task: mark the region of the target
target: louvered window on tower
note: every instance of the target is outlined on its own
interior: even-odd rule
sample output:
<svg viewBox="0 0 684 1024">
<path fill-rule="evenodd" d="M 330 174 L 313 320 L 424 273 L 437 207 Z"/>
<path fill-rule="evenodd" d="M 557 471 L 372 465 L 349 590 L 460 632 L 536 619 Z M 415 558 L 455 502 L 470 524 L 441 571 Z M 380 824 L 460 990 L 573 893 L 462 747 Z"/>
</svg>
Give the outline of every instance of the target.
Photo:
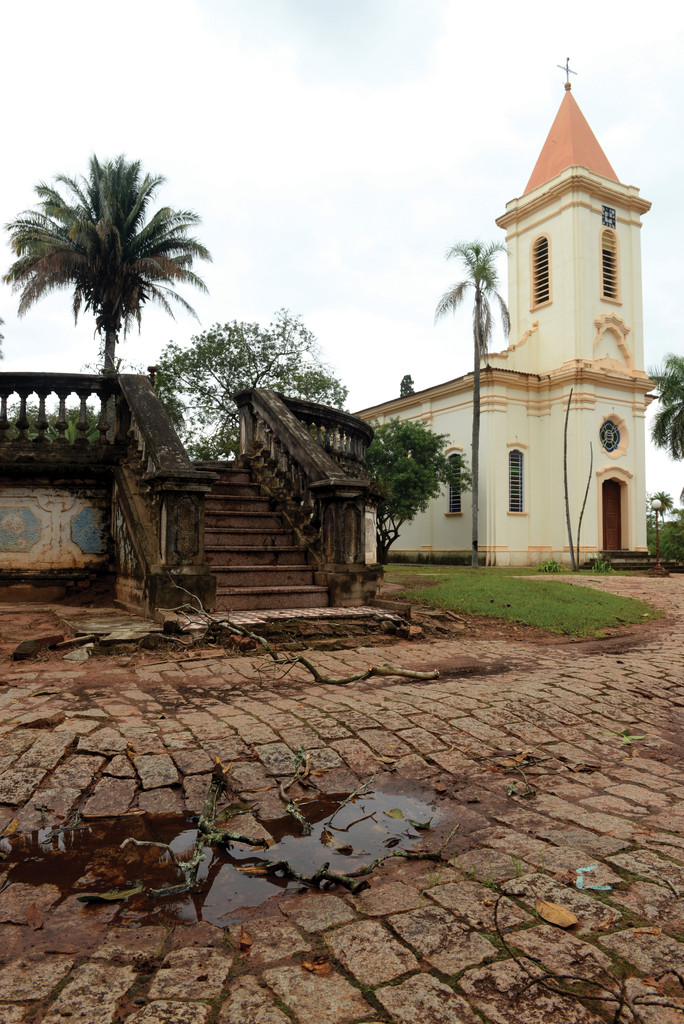
<svg viewBox="0 0 684 1024">
<path fill-rule="evenodd" d="M 532 297 L 532 305 L 537 306 L 550 301 L 550 274 L 549 251 L 549 238 L 543 235 L 533 244 L 532 261 L 533 280 Z"/>
<path fill-rule="evenodd" d="M 609 230 L 604 230 L 601 237 L 602 281 L 601 280 L 602 298 L 614 301 L 619 301 L 618 260 L 617 241 L 615 233 Z"/>
</svg>

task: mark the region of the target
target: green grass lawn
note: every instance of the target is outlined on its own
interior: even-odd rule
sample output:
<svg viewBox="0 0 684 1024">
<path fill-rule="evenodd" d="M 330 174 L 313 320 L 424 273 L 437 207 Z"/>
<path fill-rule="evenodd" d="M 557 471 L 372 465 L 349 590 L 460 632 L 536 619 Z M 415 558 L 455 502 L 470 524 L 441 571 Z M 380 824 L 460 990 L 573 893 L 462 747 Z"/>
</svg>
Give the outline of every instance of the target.
<svg viewBox="0 0 684 1024">
<path fill-rule="evenodd" d="M 473 569 L 457 566 L 413 566 L 395 564 L 386 567 L 386 581 L 406 584 L 401 596 L 410 600 L 469 614 L 489 616 L 562 634 L 585 637 L 602 635 L 607 628 L 648 621 L 661 617 L 661 611 L 644 602 L 562 582 L 562 576 L 546 576 L 528 568 L 487 568 Z M 518 577 L 533 576 L 533 580 Z"/>
</svg>

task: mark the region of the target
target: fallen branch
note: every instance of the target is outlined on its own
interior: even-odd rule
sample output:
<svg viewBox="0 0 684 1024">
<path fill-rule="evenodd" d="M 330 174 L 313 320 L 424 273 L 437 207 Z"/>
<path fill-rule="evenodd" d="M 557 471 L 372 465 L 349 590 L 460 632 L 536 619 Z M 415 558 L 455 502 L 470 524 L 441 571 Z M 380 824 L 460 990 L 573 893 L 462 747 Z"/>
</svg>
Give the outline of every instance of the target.
<svg viewBox="0 0 684 1024">
<path fill-rule="evenodd" d="M 539 986 L 556 995 L 576 1000 L 585 1006 L 593 1002 L 613 1003 L 616 1007 L 610 1024 L 627 1024 L 628 1020 L 643 1024 L 648 1024 L 636 1007 L 659 1006 L 682 1010 L 682 1001 L 671 1000 L 667 997 L 650 994 L 637 995 L 632 999 L 628 996 L 625 979 L 611 979 L 614 988 L 598 980 L 576 975 L 534 975 L 526 964 L 525 960 L 517 955 L 506 940 L 498 921 L 499 904 L 503 896 L 499 894 L 494 905 L 494 922 L 497 935 L 505 951 L 529 979 L 512 997 L 514 1001 L 522 994 L 535 986 Z M 573 984 L 591 985 L 598 991 L 591 994 L 578 992 L 571 988 L 562 986 L 562 982 Z M 669 973 L 677 973 L 671 969 L 653 980 L 658 981 Z M 678 979 L 684 984 L 684 978 L 677 974 Z M 629 1011 L 629 1017 L 625 1016 L 625 1011 Z"/>
<path fill-rule="evenodd" d="M 296 804 L 295 800 L 287 797 L 287 792 L 295 782 L 301 782 L 308 777 L 310 770 L 311 753 L 305 753 L 303 747 L 300 747 L 296 756 L 294 773 L 287 783 L 282 781 L 279 785 L 279 793 L 286 806 L 286 811 L 297 820 L 301 827 L 303 835 L 312 835 L 312 826 L 304 817 Z"/>
<path fill-rule="evenodd" d="M 235 625 L 228 620 L 221 620 L 206 611 L 198 598 L 180 584 L 169 574 L 169 579 L 177 589 L 189 595 L 200 607 L 195 607 L 186 603 L 167 610 L 176 612 L 189 610 L 205 619 L 207 627 L 203 636 L 207 633 L 210 626 L 227 632 L 232 635 L 247 637 L 259 645 L 275 664 L 288 670 L 297 665 L 301 665 L 309 671 L 317 683 L 329 685 L 344 685 L 376 676 L 388 677 L 392 676 L 420 680 L 433 680 L 439 678 L 439 671 L 435 669 L 425 672 L 407 669 L 387 664 L 377 666 L 371 665 L 366 669 L 344 676 L 330 676 L 321 672 L 313 662 L 303 655 L 293 653 L 279 654 L 264 637 L 244 627 Z"/>
</svg>

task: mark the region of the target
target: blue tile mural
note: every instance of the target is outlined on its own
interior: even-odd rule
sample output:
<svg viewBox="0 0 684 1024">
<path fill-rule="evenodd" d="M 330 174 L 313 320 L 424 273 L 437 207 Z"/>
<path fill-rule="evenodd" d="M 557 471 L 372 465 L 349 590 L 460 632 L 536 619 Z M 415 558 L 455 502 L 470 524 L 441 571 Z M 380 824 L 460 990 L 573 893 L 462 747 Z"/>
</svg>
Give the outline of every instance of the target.
<svg viewBox="0 0 684 1024">
<path fill-rule="evenodd" d="M 84 554 L 102 554 L 106 552 L 107 540 L 104 529 L 102 510 L 90 507 L 84 509 L 71 519 L 71 538 Z"/>
<path fill-rule="evenodd" d="M 20 507 L 18 508 L 0 508 L 0 551 L 7 552 L 23 552 L 31 550 L 40 539 L 41 531 L 41 525 L 39 520 L 29 508 Z"/>
</svg>

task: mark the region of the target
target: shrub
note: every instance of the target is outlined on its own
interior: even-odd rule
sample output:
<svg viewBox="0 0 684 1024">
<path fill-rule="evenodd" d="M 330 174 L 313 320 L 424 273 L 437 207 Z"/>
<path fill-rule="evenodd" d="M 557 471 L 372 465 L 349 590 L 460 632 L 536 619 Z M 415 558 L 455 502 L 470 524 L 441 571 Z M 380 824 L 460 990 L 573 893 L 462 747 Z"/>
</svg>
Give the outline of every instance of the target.
<svg viewBox="0 0 684 1024">
<path fill-rule="evenodd" d="M 597 558 L 593 566 L 593 571 L 597 573 L 605 574 L 615 572 L 609 560 L 604 560 Z"/>
<path fill-rule="evenodd" d="M 537 571 L 543 573 L 558 573 L 562 572 L 562 567 L 560 563 L 553 559 L 541 561 L 537 567 Z"/>
</svg>

